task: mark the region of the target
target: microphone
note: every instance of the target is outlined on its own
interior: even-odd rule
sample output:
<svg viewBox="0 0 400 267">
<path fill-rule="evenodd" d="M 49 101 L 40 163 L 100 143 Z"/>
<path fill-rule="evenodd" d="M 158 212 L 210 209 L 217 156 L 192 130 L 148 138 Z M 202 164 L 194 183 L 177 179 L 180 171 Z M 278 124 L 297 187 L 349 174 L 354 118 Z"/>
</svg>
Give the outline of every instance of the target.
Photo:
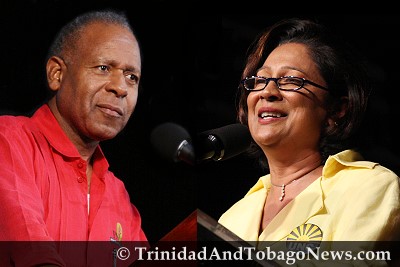
<svg viewBox="0 0 400 267">
<path fill-rule="evenodd" d="M 161 157 L 171 162 L 177 162 L 182 161 L 187 163 L 191 165 L 195 165 L 196 159 L 193 145 L 192 144 L 191 136 L 185 128 L 177 124 L 170 122 L 166 122 L 159 125 L 152 130 L 150 137 L 150 141 L 153 147 L 158 153 Z"/>
<path fill-rule="evenodd" d="M 210 160 L 219 161 L 228 159 L 238 155 L 248 149 L 251 143 L 252 139 L 248 127 L 244 125 L 239 123 L 234 123 L 236 124 L 231 124 L 218 128 L 206 131 L 199 134 L 194 143 L 196 157 L 197 161 L 203 161 Z"/>
<path fill-rule="evenodd" d="M 217 161 L 225 160 L 233 157 L 245 151 L 250 145 L 252 139 L 248 127 L 239 123 L 231 124 L 215 129 L 209 130 L 201 133 L 193 140 L 185 128 L 175 123 L 167 122 L 156 127 L 151 134 L 151 143 L 161 156 L 169 161 L 176 162 L 183 161 L 191 165 L 195 165 L 204 161 L 212 160 Z"/>
</svg>

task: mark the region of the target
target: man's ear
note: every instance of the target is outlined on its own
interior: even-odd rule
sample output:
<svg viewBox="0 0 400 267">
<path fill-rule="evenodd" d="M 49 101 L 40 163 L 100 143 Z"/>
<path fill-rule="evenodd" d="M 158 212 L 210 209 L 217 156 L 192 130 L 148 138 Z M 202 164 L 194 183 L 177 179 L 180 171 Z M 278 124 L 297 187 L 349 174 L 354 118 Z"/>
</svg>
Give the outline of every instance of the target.
<svg viewBox="0 0 400 267">
<path fill-rule="evenodd" d="M 52 91 L 56 91 L 59 90 L 62 79 L 63 74 L 62 72 L 64 63 L 62 59 L 58 57 L 54 56 L 52 56 L 47 62 L 46 66 L 46 70 L 47 80 L 49 87 Z"/>
</svg>

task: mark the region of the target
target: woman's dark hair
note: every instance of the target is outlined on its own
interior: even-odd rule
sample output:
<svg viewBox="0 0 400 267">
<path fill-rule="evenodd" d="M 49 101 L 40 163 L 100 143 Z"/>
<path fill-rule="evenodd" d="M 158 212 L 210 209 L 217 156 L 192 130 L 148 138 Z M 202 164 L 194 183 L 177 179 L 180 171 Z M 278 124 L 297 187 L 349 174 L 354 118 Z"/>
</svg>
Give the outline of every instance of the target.
<svg viewBox="0 0 400 267">
<path fill-rule="evenodd" d="M 320 152 L 324 163 L 328 156 L 349 148 L 356 148 L 357 133 L 367 106 L 371 83 L 368 79 L 367 70 L 364 58 L 343 39 L 338 37 L 325 26 L 314 21 L 306 19 L 291 18 L 283 20 L 268 28 L 262 32 L 250 47 L 246 64 L 241 79 L 257 74 L 257 70 L 263 65 L 267 57 L 277 46 L 287 43 L 299 43 L 307 46 L 311 56 L 317 66 L 329 89 L 328 117 L 333 117 L 339 110 L 342 96 L 346 96 L 348 100 L 348 106 L 346 114 L 337 121 L 335 127 L 327 126 L 321 129 Z M 238 102 L 238 119 L 242 124 L 248 125 L 248 113 L 247 100 L 248 92 L 240 87 Z M 268 167 L 267 160 L 259 147 L 254 143 L 249 152 L 254 155 L 258 156 L 263 167 Z"/>
</svg>

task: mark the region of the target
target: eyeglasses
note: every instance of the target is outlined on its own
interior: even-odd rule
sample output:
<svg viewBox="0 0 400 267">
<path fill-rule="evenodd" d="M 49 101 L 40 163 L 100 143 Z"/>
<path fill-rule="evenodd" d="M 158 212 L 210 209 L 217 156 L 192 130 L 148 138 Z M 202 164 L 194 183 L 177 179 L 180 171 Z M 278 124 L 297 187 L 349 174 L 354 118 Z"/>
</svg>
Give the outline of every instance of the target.
<svg viewBox="0 0 400 267">
<path fill-rule="evenodd" d="M 270 81 L 274 81 L 277 85 L 280 90 L 289 91 L 295 91 L 303 88 L 305 84 L 310 84 L 324 90 L 329 90 L 328 88 L 324 87 L 306 79 L 298 77 L 290 76 L 286 76 L 278 78 L 267 78 L 259 76 L 250 76 L 252 77 L 247 77 L 240 82 L 247 91 L 260 91 L 264 89 Z"/>
</svg>

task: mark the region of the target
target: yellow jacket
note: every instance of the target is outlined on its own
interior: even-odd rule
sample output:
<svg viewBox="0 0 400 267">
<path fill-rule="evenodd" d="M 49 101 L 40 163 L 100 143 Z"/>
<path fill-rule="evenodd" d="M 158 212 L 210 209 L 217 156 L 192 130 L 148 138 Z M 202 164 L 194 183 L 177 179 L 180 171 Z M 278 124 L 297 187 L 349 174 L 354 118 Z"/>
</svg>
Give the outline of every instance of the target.
<svg viewBox="0 0 400 267">
<path fill-rule="evenodd" d="M 269 175 L 262 176 L 243 198 L 236 203 L 221 216 L 218 222 L 244 240 L 249 241 L 281 241 L 292 240 L 345 241 L 375 241 L 390 236 L 385 231 L 386 226 L 392 223 L 394 219 L 398 217 L 400 207 L 399 196 L 399 177 L 392 171 L 374 162 L 364 161 L 359 154 L 351 150 L 346 150 L 328 158 L 323 169 L 322 175 L 282 209 L 268 225 L 260 235 L 259 233 L 265 200 L 271 184 Z"/>
</svg>

